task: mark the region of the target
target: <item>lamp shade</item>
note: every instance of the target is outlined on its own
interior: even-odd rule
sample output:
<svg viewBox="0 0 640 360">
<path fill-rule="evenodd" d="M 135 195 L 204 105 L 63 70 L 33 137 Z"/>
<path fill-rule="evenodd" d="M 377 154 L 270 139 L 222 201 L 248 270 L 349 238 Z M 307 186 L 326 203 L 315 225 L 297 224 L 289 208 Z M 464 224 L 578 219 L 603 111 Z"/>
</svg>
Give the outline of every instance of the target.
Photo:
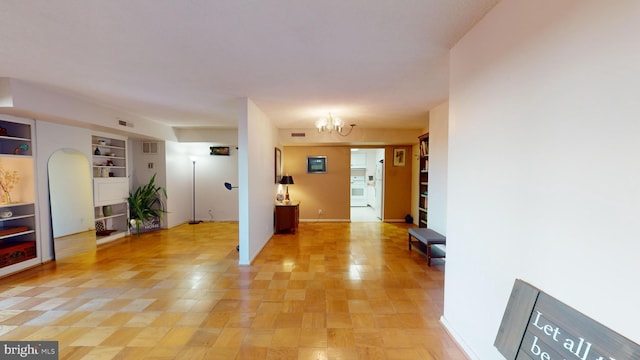
<svg viewBox="0 0 640 360">
<path fill-rule="evenodd" d="M 292 176 L 286 175 L 284 177 L 283 175 L 280 181 L 280 184 L 290 185 L 294 184 L 294 180 L 293 180 Z"/>
</svg>

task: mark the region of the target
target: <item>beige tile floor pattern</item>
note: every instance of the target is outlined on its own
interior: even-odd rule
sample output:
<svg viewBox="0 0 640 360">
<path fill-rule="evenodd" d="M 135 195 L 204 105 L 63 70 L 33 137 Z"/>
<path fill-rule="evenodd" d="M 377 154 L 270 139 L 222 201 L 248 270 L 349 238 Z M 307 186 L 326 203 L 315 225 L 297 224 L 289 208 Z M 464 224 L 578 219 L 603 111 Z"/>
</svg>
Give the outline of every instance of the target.
<svg viewBox="0 0 640 360">
<path fill-rule="evenodd" d="M 450 359 L 467 359 L 439 322 L 443 300 L 444 263 L 437 260 L 435 266 L 427 267 L 424 256 L 407 248 L 407 224 L 365 223 L 301 223 L 297 234 L 274 235 L 251 266 L 237 266 L 237 223 L 201 223 L 130 237 L 92 252 L 23 272 L 0 280 L 0 340 L 54 340 L 59 342 L 61 359 Z"/>
</svg>

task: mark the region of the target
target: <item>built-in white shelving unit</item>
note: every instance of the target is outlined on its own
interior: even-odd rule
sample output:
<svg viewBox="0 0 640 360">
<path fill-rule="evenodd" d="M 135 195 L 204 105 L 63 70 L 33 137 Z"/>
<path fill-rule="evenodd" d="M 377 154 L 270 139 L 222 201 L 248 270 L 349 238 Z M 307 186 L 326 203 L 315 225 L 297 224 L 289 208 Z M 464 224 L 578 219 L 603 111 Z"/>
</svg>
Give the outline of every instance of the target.
<svg viewBox="0 0 640 360">
<path fill-rule="evenodd" d="M 127 139 L 113 135 L 101 134 L 92 134 L 92 141 L 93 155 L 92 159 L 94 190 L 94 207 L 96 224 L 97 244 L 105 243 L 127 235 L 129 230 L 128 221 L 128 205 L 127 200 L 129 193 L 129 184 L 127 166 Z"/>
<path fill-rule="evenodd" d="M 33 157 L 35 153 L 34 144 L 34 121 L 6 115 L 0 115 L 0 181 L 9 191 L 8 197 L 0 186 L 0 277 L 37 265 L 41 262 L 41 257 L 40 243 L 37 237 L 38 216 L 36 210 L 36 191 L 35 166 Z M 14 176 L 18 179 L 15 182 L 9 179 Z"/>
</svg>

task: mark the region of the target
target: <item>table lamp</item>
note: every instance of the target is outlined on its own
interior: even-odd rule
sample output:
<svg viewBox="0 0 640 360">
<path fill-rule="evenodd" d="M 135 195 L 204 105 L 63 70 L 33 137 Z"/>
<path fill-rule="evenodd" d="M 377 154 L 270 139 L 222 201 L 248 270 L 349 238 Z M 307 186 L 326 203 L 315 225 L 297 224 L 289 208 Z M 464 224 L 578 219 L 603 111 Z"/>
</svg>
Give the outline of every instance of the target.
<svg viewBox="0 0 640 360">
<path fill-rule="evenodd" d="M 293 185 L 294 183 L 292 176 L 286 175 L 284 177 L 283 175 L 280 181 L 280 184 L 286 185 L 285 196 L 284 202 L 287 203 L 291 202 L 290 201 L 290 199 L 288 189 L 288 185 Z"/>
</svg>

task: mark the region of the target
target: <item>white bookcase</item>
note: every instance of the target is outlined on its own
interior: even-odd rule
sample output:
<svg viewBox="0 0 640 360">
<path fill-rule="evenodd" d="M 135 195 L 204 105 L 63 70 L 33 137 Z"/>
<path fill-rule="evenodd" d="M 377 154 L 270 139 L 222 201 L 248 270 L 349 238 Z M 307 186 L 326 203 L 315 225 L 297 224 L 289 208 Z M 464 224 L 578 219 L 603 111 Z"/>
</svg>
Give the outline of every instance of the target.
<svg viewBox="0 0 640 360">
<path fill-rule="evenodd" d="M 9 192 L 8 198 L 0 187 L 0 277 L 40 264 L 42 258 L 37 228 L 39 223 L 36 202 L 35 156 L 34 125 L 33 120 L 23 119 L 6 115 L 0 115 L 0 166 L 2 170 L 0 174 L 0 182 L 6 185 L 12 184 L 12 188 Z M 15 174 L 19 180 L 14 182 L 8 181 L 5 173 L 11 176 Z"/>
<path fill-rule="evenodd" d="M 129 230 L 128 221 L 128 205 L 127 200 L 129 193 L 129 183 L 127 167 L 127 138 L 113 135 L 96 133 L 92 135 L 93 154 L 92 159 L 94 191 L 94 207 L 96 224 L 97 244 L 105 243 L 127 235 Z"/>
</svg>

